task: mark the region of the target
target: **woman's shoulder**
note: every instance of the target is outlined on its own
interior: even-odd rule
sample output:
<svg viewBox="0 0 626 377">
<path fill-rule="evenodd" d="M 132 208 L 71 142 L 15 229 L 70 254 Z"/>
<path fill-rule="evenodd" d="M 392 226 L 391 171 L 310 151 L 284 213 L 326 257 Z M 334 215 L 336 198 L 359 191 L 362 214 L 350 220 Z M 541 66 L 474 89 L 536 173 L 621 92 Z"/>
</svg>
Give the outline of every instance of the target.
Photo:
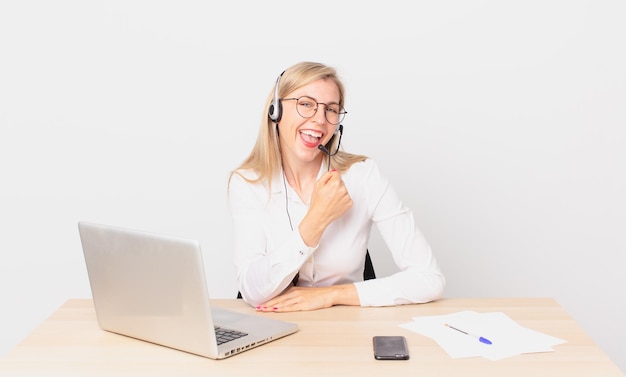
<svg viewBox="0 0 626 377">
<path fill-rule="evenodd" d="M 369 158 L 353 164 L 347 172 L 343 174 L 343 179 L 348 189 L 353 200 L 365 200 L 369 203 L 373 203 L 377 201 L 386 190 L 388 186 L 388 181 L 381 173 L 376 162 Z"/>
<path fill-rule="evenodd" d="M 275 184 L 276 178 L 271 182 L 269 182 L 265 179 L 263 179 L 259 173 L 252 169 L 237 169 L 232 171 L 228 180 L 228 189 L 231 194 L 235 192 L 247 195 L 254 195 L 267 196 L 270 191 L 270 187 L 274 192 L 278 186 Z"/>
<path fill-rule="evenodd" d="M 245 191 L 253 189 L 258 186 L 259 180 L 259 176 L 254 170 L 248 169 L 238 169 L 233 171 L 232 171 L 228 179 L 228 188 L 230 192 L 243 190 Z"/>
<path fill-rule="evenodd" d="M 347 172 L 349 174 L 358 174 L 356 175 L 366 174 L 378 170 L 378 166 L 374 160 L 370 158 L 366 158 L 361 161 L 353 163 L 350 167 Z"/>
<path fill-rule="evenodd" d="M 232 170 L 230 177 L 231 182 L 234 178 L 237 178 L 238 180 L 242 180 L 250 182 L 254 182 L 259 180 L 259 175 L 255 170 L 251 169 L 237 169 L 233 171 Z"/>
<path fill-rule="evenodd" d="M 350 181 L 358 185 L 370 185 L 376 182 L 382 182 L 386 180 L 380 171 L 377 163 L 372 158 L 367 158 L 362 161 L 352 164 L 346 173 L 344 173 L 344 180 Z"/>
</svg>

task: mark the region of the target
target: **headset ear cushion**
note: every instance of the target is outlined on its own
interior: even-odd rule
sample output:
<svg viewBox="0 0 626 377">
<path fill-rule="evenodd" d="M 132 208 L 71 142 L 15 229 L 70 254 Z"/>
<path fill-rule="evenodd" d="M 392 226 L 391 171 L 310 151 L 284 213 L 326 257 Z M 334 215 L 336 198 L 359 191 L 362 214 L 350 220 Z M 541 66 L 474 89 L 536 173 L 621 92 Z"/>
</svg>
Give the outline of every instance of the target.
<svg viewBox="0 0 626 377">
<path fill-rule="evenodd" d="M 278 95 L 278 92 L 280 80 L 285 71 L 283 71 L 278 77 L 275 84 L 274 91 L 274 98 L 269 108 L 268 115 L 271 120 L 276 123 L 279 122 L 282 116 L 282 104 L 280 99 Z"/>
<path fill-rule="evenodd" d="M 274 103 L 273 103 L 269 105 L 268 116 L 270 119 L 270 120 L 274 121 L 275 116 L 274 113 Z"/>
<path fill-rule="evenodd" d="M 282 104 L 280 100 L 276 101 L 278 102 L 272 102 L 271 106 L 270 104 L 268 115 L 270 119 L 274 122 L 279 122 L 282 116 Z"/>
</svg>

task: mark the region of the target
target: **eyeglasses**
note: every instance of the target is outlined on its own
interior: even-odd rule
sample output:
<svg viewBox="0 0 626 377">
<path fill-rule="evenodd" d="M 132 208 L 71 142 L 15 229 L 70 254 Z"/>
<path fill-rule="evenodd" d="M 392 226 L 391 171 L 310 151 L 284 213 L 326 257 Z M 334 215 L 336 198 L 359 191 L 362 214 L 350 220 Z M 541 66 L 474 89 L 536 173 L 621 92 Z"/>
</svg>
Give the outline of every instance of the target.
<svg viewBox="0 0 626 377">
<path fill-rule="evenodd" d="M 293 100 L 297 101 L 296 105 L 296 109 L 299 115 L 304 118 L 310 118 L 314 116 L 318 109 L 319 105 L 324 105 L 325 109 L 324 114 L 327 121 L 333 125 L 337 125 L 343 121 L 347 113 L 343 107 L 338 104 L 334 103 L 329 104 L 317 102 L 315 99 L 307 96 L 303 96 L 298 98 L 284 98 L 280 100 Z"/>
</svg>

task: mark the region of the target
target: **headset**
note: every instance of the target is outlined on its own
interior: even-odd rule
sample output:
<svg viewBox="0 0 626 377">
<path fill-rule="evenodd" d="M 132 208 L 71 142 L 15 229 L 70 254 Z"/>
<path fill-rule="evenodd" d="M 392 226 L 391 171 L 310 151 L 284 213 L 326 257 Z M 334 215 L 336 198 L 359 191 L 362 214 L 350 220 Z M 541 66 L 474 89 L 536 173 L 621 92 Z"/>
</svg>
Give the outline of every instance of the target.
<svg viewBox="0 0 626 377">
<path fill-rule="evenodd" d="M 278 77 L 275 84 L 274 93 L 274 97 L 270 106 L 269 107 L 268 116 L 274 123 L 278 123 L 282 116 L 282 104 L 279 97 L 278 92 L 280 80 L 285 71 L 283 71 Z"/>
</svg>

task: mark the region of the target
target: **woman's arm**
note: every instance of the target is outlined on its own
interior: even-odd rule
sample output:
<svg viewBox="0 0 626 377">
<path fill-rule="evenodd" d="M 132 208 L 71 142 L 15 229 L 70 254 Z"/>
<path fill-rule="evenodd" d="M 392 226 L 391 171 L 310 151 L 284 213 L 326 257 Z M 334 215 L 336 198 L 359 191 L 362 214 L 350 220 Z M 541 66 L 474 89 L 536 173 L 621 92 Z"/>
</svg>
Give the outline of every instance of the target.
<svg viewBox="0 0 626 377">
<path fill-rule="evenodd" d="M 290 229 L 285 212 L 284 196 L 280 195 L 283 200 L 272 200 L 272 196 L 262 184 L 251 184 L 235 173 L 230 181 L 228 200 L 232 218 L 234 246 L 234 259 L 238 288 L 246 302 L 256 306 L 278 295 L 288 287 L 302 265 L 314 251 L 315 247 L 307 247 L 298 232 Z M 270 234 L 267 229 L 274 229 Z"/>
<path fill-rule="evenodd" d="M 363 186 L 367 188 L 367 201 L 370 206 L 372 220 L 377 227 L 397 266 L 400 271 L 387 277 L 355 283 L 362 306 L 383 306 L 427 302 L 440 298 L 445 286 L 445 279 L 440 269 L 429 244 L 415 223 L 414 216 L 410 209 L 405 206 L 386 178 L 382 175 L 374 162 L 370 160 L 366 166 L 370 166 Z"/>
<path fill-rule="evenodd" d="M 284 293 L 258 306 L 256 310 L 263 311 L 283 312 L 296 311 L 313 310 L 330 307 L 336 305 L 360 305 L 358 295 L 354 284 L 339 285 L 324 287 L 291 287 Z"/>
</svg>

